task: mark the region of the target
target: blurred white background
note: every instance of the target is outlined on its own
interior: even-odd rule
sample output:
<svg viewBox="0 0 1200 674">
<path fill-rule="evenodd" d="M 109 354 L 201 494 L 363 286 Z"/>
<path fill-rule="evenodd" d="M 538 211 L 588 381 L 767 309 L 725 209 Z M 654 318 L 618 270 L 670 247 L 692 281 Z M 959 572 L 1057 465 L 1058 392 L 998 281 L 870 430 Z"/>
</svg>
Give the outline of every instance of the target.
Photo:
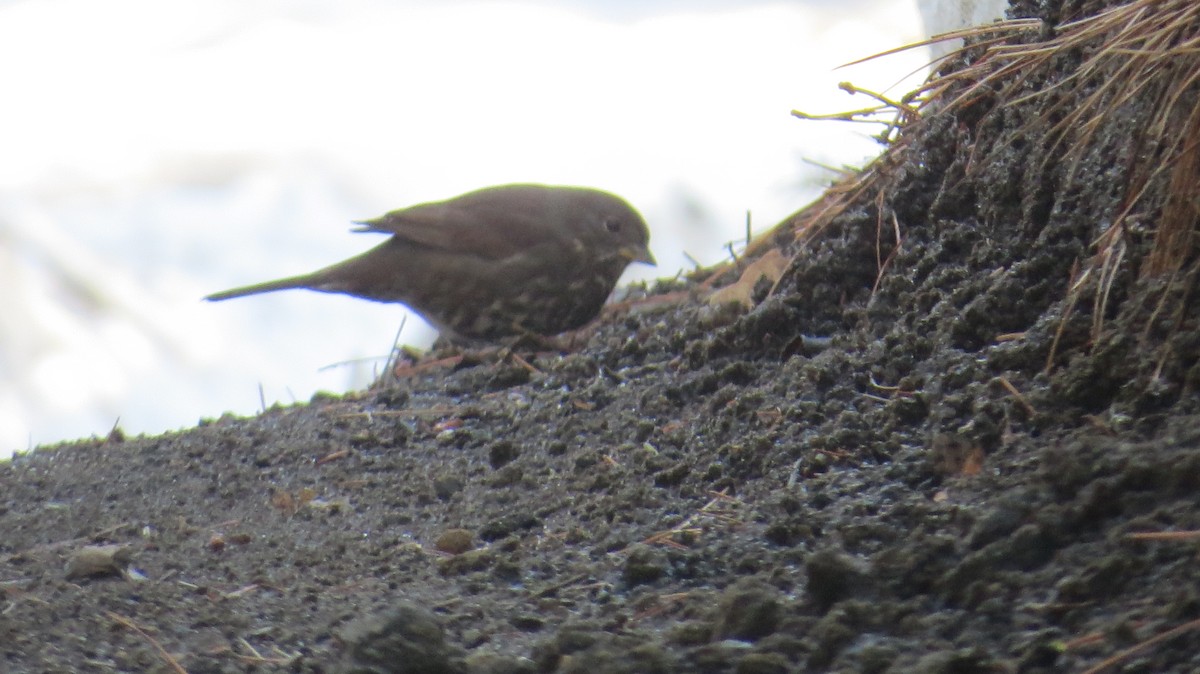
<svg viewBox="0 0 1200 674">
<path fill-rule="evenodd" d="M 525 181 L 595 186 L 619 193 L 640 209 L 650 224 L 659 269 L 636 268 L 637 276 L 672 275 L 691 257 L 707 265 L 725 256 L 724 243 L 742 236 L 747 209 L 761 231 L 811 200 L 832 176 L 802 161 L 858 165 L 880 149 L 860 125 L 795 120 L 789 111 L 832 112 L 868 105 L 836 89 L 840 80 L 882 90 L 925 65 L 929 53 L 920 49 L 835 72 L 837 65 L 923 37 L 913 0 L 859 0 L 791 2 L 484 2 L 227 0 L 25 0 L 0 5 L 0 285 L 0 455 L 53 441 L 105 434 L 117 423 L 128 433 L 157 433 L 229 411 L 250 415 L 260 409 L 259 386 L 268 402 L 306 400 L 316 390 L 344 391 L 366 385 L 388 351 L 404 311 L 399 307 L 297 290 L 211 305 L 199 299 L 211 291 L 320 268 L 377 244 L 379 237 L 349 233 L 350 221 L 492 184 Z M 418 320 L 408 320 L 403 342 L 428 345 L 433 335 Z"/>
</svg>

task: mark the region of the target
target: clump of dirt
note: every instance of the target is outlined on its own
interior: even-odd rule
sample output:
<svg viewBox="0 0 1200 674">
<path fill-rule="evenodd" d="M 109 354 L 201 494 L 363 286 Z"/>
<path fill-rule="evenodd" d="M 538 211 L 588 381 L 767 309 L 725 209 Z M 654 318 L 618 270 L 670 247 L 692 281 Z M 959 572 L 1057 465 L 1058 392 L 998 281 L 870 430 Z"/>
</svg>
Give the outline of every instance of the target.
<svg viewBox="0 0 1200 674">
<path fill-rule="evenodd" d="M 782 225 L 769 242 L 792 260 L 777 284 L 759 283 L 750 312 L 704 302 L 650 303 L 605 322 L 580 351 L 461 367 L 417 370 L 385 389 L 270 410 L 250 420 L 222 416 L 190 431 L 151 438 L 110 438 L 36 450 L 0 466 L 0 589 L 0 669 L 9 672 L 739 672 L 1078 672 L 1112 657 L 1129 671 L 1200 671 L 1200 598 L 1195 559 L 1200 481 L 1200 328 L 1191 296 L 1197 270 L 1192 238 L 1170 274 L 1142 274 L 1173 189 L 1170 172 L 1143 172 L 1146 123 L 1162 106 L 1150 95 L 1118 101 L 1067 161 L 1054 125 L 1090 88 L 1065 86 L 1086 54 L 1072 49 L 1020 85 L 1046 94 L 1013 103 L 999 85 L 914 123 L 876 171 L 876 180 L 817 233 L 796 238 L 796 222 Z M 1051 22 L 1021 39 L 1037 42 L 1067 20 L 1095 14 L 1101 2 L 1050 2 L 1013 10 Z M 696 289 L 696 280 L 659 283 L 652 296 Z M 1195 109 L 1199 97 L 1195 80 L 1177 98 Z M 980 46 L 958 64 L 968 69 L 986 54 Z M 111 556 L 81 567 L 79 554 Z"/>
</svg>

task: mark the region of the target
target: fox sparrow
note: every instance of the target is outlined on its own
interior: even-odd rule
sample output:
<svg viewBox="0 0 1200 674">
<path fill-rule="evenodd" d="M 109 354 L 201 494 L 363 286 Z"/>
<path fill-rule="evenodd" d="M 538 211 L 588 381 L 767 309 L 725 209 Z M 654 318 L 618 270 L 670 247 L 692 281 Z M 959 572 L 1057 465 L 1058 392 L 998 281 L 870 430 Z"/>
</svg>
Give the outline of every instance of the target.
<svg viewBox="0 0 1200 674">
<path fill-rule="evenodd" d="M 212 301 L 293 288 L 345 294 L 376 301 L 404 303 L 453 340 L 492 341 L 523 334 L 553 335 L 580 327 L 595 318 L 625 268 L 632 262 L 656 264 L 648 248 L 648 230 L 641 216 L 620 197 L 591 188 L 514 184 L 481 189 L 444 201 L 420 204 L 360 223 L 359 231 L 392 234 L 390 238 L 369 251 L 316 272 L 215 293 L 205 298 Z"/>
</svg>

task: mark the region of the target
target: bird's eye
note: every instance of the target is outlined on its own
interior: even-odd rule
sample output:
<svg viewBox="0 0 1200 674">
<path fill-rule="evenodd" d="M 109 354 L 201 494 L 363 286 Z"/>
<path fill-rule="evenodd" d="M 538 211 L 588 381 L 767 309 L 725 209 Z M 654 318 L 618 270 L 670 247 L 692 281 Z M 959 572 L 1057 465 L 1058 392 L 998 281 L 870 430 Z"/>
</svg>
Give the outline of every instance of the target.
<svg viewBox="0 0 1200 674">
<path fill-rule="evenodd" d="M 605 220 L 604 224 L 606 229 L 611 233 L 615 233 L 619 232 L 621 228 L 621 224 L 620 220 L 614 218 L 610 218 Z"/>
</svg>

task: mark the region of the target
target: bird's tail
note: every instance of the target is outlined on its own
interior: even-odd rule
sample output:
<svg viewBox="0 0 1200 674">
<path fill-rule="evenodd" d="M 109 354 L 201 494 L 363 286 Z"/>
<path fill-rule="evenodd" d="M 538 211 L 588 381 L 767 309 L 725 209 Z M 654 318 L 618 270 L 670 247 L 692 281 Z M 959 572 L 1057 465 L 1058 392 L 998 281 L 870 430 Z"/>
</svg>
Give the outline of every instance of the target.
<svg viewBox="0 0 1200 674">
<path fill-rule="evenodd" d="M 257 294 L 289 289 L 314 287 L 312 275 L 300 275 L 227 290 L 208 295 L 204 299 L 208 301 L 221 301 L 234 298 Z"/>
</svg>

